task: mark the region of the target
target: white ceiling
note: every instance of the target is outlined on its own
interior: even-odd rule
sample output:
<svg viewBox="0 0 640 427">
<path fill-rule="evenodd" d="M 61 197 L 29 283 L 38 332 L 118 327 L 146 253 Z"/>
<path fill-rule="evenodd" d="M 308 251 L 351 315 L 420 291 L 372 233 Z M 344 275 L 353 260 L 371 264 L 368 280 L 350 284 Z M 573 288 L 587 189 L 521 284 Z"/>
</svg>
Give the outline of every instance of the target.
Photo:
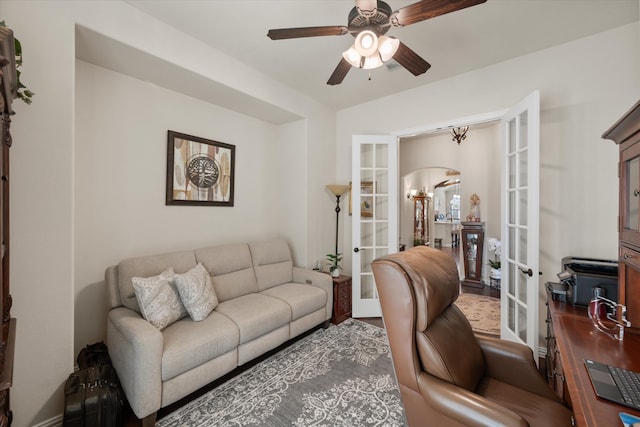
<svg viewBox="0 0 640 427">
<path fill-rule="evenodd" d="M 425 74 L 415 77 L 401 67 L 390 70 L 385 67 L 370 71 L 351 69 L 341 85 L 329 86 L 326 82 L 341 58 L 341 53 L 354 42 L 350 35 L 272 41 L 266 35 L 268 29 L 311 26 L 346 25 L 348 13 L 355 3 L 351 0 L 125 0 L 130 5 L 198 39 L 331 108 L 337 110 L 419 86 L 637 21 L 640 17 L 639 0 L 489 0 L 483 4 L 390 31 L 388 35 L 394 35 L 433 66 Z M 405 0 L 386 0 L 394 10 L 414 3 Z"/>
</svg>

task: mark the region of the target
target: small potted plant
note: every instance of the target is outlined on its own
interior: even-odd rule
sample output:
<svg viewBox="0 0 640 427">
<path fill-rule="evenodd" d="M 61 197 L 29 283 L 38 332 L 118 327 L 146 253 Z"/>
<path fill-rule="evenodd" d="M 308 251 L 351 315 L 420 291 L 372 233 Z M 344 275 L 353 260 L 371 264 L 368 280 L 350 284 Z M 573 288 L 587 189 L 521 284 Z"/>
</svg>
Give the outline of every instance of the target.
<svg viewBox="0 0 640 427">
<path fill-rule="evenodd" d="M 342 261 L 342 255 L 339 253 L 335 254 L 328 254 L 326 255 L 327 261 L 328 259 L 330 263 L 329 270 L 332 277 L 336 277 L 340 276 L 342 266 L 341 268 L 340 262 Z"/>
</svg>

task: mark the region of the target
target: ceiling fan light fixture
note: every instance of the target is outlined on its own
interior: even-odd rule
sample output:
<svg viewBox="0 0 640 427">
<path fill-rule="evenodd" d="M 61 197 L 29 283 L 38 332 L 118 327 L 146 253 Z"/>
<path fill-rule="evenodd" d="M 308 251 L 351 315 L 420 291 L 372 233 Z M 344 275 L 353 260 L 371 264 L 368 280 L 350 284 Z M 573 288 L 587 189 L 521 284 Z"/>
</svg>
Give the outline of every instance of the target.
<svg viewBox="0 0 640 427">
<path fill-rule="evenodd" d="M 364 30 L 359 33 L 356 38 L 354 46 L 355 48 L 361 56 L 367 57 L 371 55 L 378 50 L 378 37 L 373 31 L 369 30 Z"/>
<path fill-rule="evenodd" d="M 384 62 L 382 60 L 378 52 L 375 52 L 375 53 L 364 58 L 364 60 L 361 68 L 364 69 L 372 69 L 377 68 L 382 66 Z"/>
<path fill-rule="evenodd" d="M 342 54 L 343 58 L 352 66 L 358 68 L 360 68 L 361 64 L 361 56 L 357 51 L 354 46 L 352 46 Z"/>
<path fill-rule="evenodd" d="M 350 65 L 357 68 L 366 69 L 373 69 L 382 66 L 384 62 L 381 57 L 378 51 L 376 51 L 372 54 L 368 56 L 361 56 L 356 49 L 352 45 L 347 51 L 343 52 L 342 56 Z"/>
<path fill-rule="evenodd" d="M 385 36 L 381 36 L 379 39 L 379 45 L 378 49 L 382 63 L 392 59 L 398 49 L 400 42 L 397 38 L 393 37 Z"/>
</svg>

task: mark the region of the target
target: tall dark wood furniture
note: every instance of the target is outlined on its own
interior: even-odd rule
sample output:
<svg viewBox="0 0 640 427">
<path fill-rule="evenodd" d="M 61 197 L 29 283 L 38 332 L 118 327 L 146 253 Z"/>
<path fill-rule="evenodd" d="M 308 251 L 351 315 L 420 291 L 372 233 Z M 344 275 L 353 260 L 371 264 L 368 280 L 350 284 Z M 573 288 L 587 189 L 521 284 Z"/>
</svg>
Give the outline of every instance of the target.
<svg viewBox="0 0 640 427">
<path fill-rule="evenodd" d="M 632 334 L 625 334 L 624 340 L 620 342 L 597 330 L 589 319 L 586 308 L 572 306 L 566 303 L 553 300 L 548 293 L 547 298 L 547 373 L 549 383 L 559 396 L 574 412 L 577 427 L 622 426 L 618 413 L 623 411 L 640 417 L 640 411 L 598 398 L 595 394 L 584 364 L 584 358 L 640 372 L 640 335 Z"/>
<path fill-rule="evenodd" d="M 463 281 L 464 285 L 479 287 L 484 287 L 482 280 L 483 254 L 484 236 L 484 222 L 462 222 L 462 228 L 461 233 L 463 249 L 465 277 Z"/>
<path fill-rule="evenodd" d="M 618 225 L 619 241 L 619 271 L 618 290 L 619 302 L 627 306 L 627 317 L 632 325 L 629 331 L 640 334 L 640 100 L 610 128 L 601 137 L 613 140 L 619 145 L 620 154 L 619 167 L 619 221 Z"/>
<path fill-rule="evenodd" d="M 338 277 L 333 277 L 333 311 L 331 319 L 331 323 L 338 324 L 351 317 L 352 311 L 352 281 L 350 276 L 341 275 Z"/>
<path fill-rule="evenodd" d="M 0 263 L 0 319 L 2 319 L 2 335 L 0 341 L 0 427 L 11 425 L 12 415 L 10 409 L 9 390 L 12 384 L 14 347 L 15 341 L 15 319 L 11 318 L 10 312 L 12 303 L 9 282 L 9 259 L 10 253 L 9 228 L 9 151 L 12 141 L 10 133 L 11 114 L 13 116 L 12 103 L 17 94 L 17 79 L 13 33 L 9 28 L 0 27 L 0 97 L 2 116 L 2 136 L 0 154 L 0 216 L 0 238 L 2 259 Z"/>
<path fill-rule="evenodd" d="M 425 195 L 418 195 L 413 197 L 414 205 L 414 246 L 418 246 L 423 245 L 427 242 L 428 232 L 427 233 L 428 228 L 426 216 L 426 210 L 427 199 Z"/>
</svg>

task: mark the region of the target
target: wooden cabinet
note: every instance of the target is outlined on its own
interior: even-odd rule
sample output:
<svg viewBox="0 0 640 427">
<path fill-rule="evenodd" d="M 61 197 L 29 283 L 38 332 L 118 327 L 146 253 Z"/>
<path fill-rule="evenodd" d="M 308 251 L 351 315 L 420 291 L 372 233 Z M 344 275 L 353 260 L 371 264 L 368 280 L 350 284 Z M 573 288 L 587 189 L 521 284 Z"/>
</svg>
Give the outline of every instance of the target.
<svg viewBox="0 0 640 427">
<path fill-rule="evenodd" d="M 483 287 L 482 277 L 483 257 L 484 233 L 484 222 L 462 222 L 462 231 L 461 229 L 463 250 L 465 277 L 463 281 L 464 285 L 479 287 Z"/>
<path fill-rule="evenodd" d="M 414 246 L 418 246 L 423 245 L 427 242 L 427 235 L 428 237 L 426 218 L 426 206 L 427 200 L 425 195 L 419 195 L 414 197 Z"/>
<path fill-rule="evenodd" d="M 617 143 L 620 151 L 619 170 L 619 213 L 618 222 L 619 244 L 619 270 L 618 293 L 619 302 L 627 306 L 627 318 L 631 323 L 630 332 L 640 333 L 640 100 L 610 128 L 601 137 L 610 139 Z"/>
<path fill-rule="evenodd" d="M 331 323 L 338 324 L 351 317 L 352 311 L 352 282 L 350 276 L 341 275 L 341 276 L 333 278 L 333 310 L 331 319 Z"/>
<path fill-rule="evenodd" d="M 619 170 L 620 182 L 620 236 L 620 240 L 636 245 L 640 245 L 640 144 L 634 144 L 620 151 L 620 172 Z"/>
</svg>

